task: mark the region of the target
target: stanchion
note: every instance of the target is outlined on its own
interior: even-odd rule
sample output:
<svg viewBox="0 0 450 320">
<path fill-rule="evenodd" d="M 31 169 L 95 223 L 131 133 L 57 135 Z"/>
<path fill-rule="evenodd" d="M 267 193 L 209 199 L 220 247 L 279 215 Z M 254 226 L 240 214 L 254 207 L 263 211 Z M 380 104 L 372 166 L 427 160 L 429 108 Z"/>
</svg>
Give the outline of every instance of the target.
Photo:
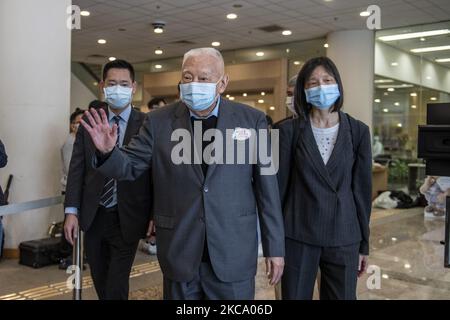
<svg viewBox="0 0 450 320">
<path fill-rule="evenodd" d="M 83 247 L 84 249 L 83 240 L 83 233 L 80 228 L 78 228 L 77 235 L 74 248 L 73 249 L 73 262 L 76 267 L 75 272 L 75 282 L 73 292 L 73 300 L 82 300 L 82 282 L 83 260 Z"/>
</svg>

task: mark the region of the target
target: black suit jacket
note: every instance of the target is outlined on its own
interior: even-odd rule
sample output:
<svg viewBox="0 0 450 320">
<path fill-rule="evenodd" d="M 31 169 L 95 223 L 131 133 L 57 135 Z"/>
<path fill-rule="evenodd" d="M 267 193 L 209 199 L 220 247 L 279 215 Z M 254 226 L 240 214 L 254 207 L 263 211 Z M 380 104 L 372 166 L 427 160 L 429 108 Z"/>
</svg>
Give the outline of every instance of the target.
<svg viewBox="0 0 450 320">
<path fill-rule="evenodd" d="M 277 127 L 280 131 L 280 166 L 278 177 L 284 217 L 286 237 L 309 244 L 319 246 L 334 247 L 360 243 L 360 253 L 369 254 L 369 222 L 371 210 L 371 190 L 372 164 L 370 134 L 368 127 L 363 123 L 352 118 L 340 111 L 340 125 L 337 140 L 327 166 L 323 162 L 312 131 L 310 120 L 301 118 L 284 121 Z"/>
<path fill-rule="evenodd" d="M 66 191 L 65 202 L 65 207 L 76 207 L 79 211 L 79 222 L 83 231 L 88 231 L 95 217 L 98 208 L 106 177 L 92 167 L 92 159 L 95 154 L 95 147 L 87 131 L 80 125 L 77 134 L 69 169 Z M 145 237 L 151 215 L 151 182 L 149 169 L 135 181 L 119 181 L 117 187 L 117 196 L 121 230 L 125 241 L 132 242 Z M 138 133 L 146 115 L 134 109 L 132 109 L 125 134 L 123 144 L 128 144 L 133 136 Z"/>
<path fill-rule="evenodd" d="M 6 166 L 7 162 L 7 156 L 4 145 L 0 139 L 0 168 L 2 168 Z M 3 205 L 5 202 L 4 195 L 1 186 L 0 187 L 0 205 Z"/>
</svg>

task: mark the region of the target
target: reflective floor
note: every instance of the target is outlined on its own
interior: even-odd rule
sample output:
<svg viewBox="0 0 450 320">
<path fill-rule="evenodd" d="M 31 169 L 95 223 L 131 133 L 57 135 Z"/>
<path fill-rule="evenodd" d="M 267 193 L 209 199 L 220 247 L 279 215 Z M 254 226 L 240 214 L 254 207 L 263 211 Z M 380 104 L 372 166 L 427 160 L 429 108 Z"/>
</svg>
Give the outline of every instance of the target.
<svg viewBox="0 0 450 320">
<path fill-rule="evenodd" d="M 370 264 L 372 273 L 364 276 L 359 280 L 358 289 L 358 299 L 450 299 L 450 270 L 443 267 L 444 246 L 439 243 L 444 237 L 444 219 L 424 219 L 422 207 L 405 210 L 374 210 L 372 219 L 371 249 Z M 3 260 L 0 264 L 0 299 L 71 299 L 72 293 L 66 288 L 66 282 L 69 275 L 55 266 L 51 266 L 40 269 L 34 269 L 19 265 L 16 260 Z M 162 275 L 156 260 L 155 256 L 150 256 L 142 252 L 138 252 L 130 279 L 130 299 L 162 299 Z M 274 288 L 268 285 L 264 272 L 264 260 L 260 258 L 256 286 L 256 299 L 275 299 Z M 83 299 L 96 299 L 88 269 L 84 273 L 84 284 Z M 318 298 L 316 289 L 314 299 Z"/>
</svg>

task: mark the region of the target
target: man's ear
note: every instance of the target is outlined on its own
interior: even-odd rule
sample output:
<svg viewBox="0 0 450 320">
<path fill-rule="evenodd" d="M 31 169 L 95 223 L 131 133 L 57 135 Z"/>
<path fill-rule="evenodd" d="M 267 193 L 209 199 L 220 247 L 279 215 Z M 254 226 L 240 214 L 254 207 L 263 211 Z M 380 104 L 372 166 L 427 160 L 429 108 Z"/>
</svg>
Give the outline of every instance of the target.
<svg viewBox="0 0 450 320">
<path fill-rule="evenodd" d="M 221 80 L 218 85 L 218 89 L 219 93 L 220 94 L 224 93 L 228 84 L 229 80 L 229 79 L 228 75 L 224 75 L 224 76 Z"/>
<path fill-rule="evenodd" d="M 134 95 L 136 93 L 137 89 L 137 83 L 135 80 L 132 85 L 132 94 Z"/>
</svg>

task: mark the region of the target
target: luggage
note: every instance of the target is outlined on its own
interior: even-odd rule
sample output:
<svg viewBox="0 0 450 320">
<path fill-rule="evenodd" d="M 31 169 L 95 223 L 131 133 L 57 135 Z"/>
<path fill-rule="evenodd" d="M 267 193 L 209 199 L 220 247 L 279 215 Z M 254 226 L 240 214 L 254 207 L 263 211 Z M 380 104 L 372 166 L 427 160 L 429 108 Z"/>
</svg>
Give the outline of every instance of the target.
<svg viewBox="0 0 450 320">
<path fill-rule="evenodd" d="M 60 258 L 61 238 L 47 238 L 43 239 L 35 240 L 23 242 L 19 245 L 20 255 L 19 263 L 23 265 L 30 266 L 34 268 L 38 268 L 49 265 L 58 263 Z"/>
</svg>

